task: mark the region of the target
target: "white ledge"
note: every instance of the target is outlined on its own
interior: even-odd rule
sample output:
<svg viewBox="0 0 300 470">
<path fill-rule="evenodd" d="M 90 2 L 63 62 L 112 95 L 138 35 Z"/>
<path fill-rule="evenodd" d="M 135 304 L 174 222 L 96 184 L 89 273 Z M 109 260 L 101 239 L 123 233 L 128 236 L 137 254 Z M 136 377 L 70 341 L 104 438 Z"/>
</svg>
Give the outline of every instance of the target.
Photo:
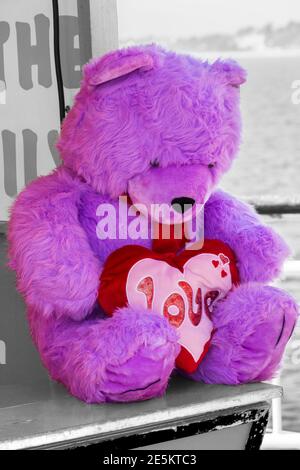
<svg viewBox="0 0 300 470">
<path fill-rule="evenodd" d="M 195 417 L 201 422 L 207 414 L 213 413 L 220 416 L 229 409 L 236 409 L 257 403 L 268 401 L 281 396 L 282 391 L 281 387 L 263 383 L 236 386 L 206 385 L 193 382 L 187 379 L 177 377 L 172 379 L 170 387 L 164 397 L 138 403 L 89 405 L 83 403 L 68 395 L 66 391 L 60 386 L 55 384 L 43 385 L 40 389 L 36 386 L 20 388 L 16 386 L 12 387 L 4 386 L 0 387 L 0 449 L 25 449 L 76 441 L 91 440 L 97 436 L 97 440 L 106 440 L 118 435 L 127 435 L 135 431 L 149 429 L 153 430 L 162 426 L 171 426 L 178 420 L 182 422 Z"/>
</svg>

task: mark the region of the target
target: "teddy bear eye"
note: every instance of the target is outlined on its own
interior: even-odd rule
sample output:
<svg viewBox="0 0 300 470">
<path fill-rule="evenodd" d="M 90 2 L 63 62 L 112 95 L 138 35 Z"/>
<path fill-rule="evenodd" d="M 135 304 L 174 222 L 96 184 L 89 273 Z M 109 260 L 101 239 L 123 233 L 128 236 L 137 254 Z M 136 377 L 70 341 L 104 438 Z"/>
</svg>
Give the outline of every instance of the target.
<svg viewBox="0 0 300 470">
<path fill-rule="evenodd" d="M 150 166 L 153 168 L 158 168 L 159 166 L 159 161 L 156 159 L 150 162 Z"/>
<path fill-rule="evenodd" d="M 214 168 L 216 164 L 217 163 L 213 162 L 208 164 L 208 168 Z"/>
</svg>

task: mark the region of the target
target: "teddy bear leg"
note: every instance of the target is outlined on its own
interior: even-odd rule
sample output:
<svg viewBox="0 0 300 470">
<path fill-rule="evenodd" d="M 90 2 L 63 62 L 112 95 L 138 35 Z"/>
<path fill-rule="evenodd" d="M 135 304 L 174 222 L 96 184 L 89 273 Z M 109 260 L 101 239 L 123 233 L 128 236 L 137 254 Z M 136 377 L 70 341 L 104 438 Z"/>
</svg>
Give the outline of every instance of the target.
<svg viewBox="0 0 300 470">
<path fill-rule="evenodd" d="M 112 402 L 122 402 L 143 400 L 162 395 L 166 388 L 179 350 L 176 331 L 165 318 L 148 310 L 124 308 L 118 311 L 111 317 L 103 319 L 95 318 L 88 319 L 80 323 L 68 320 L 52 320 L 46 324 L 31 317 L 32 333 L 43 360 L 53 379 L 63 383 L 72 394 L 89 403 Z"/>
<path fill-rule="evenodd" d="M 213 312 L 213 319 L 215 331 L 210 349 L 196 372 L 191 376 L 196 380 L 200 380 L 207 383 L 240 384 L 270 379 L 277 372 L 286 344 L 292 333 L 296 323 L 298 315 L 297 305 L 291 296 L 280 289 L 252 283 L 239 286 L 228 295 L 226 299 L 217 304 Z"/>
</svg>

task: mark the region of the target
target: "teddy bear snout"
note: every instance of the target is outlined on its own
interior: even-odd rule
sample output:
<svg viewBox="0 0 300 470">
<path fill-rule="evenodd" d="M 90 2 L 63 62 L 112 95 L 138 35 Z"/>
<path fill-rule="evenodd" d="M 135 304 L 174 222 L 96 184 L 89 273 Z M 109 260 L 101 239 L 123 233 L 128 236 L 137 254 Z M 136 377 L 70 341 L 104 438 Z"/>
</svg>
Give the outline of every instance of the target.
<svg viewBox="0 0 300 470">
<path fill-rule="evenodd" d="M 173 199 L 172 198 L 171 205 L 172 207 L 176 212 L 183 213 L 190 209 L 195 204 L 195 200 L 193 198 L 187 197 L 178 197 Z"/>
</svg>

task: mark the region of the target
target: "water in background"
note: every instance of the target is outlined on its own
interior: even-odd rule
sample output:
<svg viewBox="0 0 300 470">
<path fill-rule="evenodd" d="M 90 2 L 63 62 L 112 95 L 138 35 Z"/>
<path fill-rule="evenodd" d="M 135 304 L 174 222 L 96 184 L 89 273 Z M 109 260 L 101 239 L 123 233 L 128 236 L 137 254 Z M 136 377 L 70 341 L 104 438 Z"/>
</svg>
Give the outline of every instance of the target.
<svg viewBox="0 0 300 470">
<path fill-rule="evenodd" d="M 243 140 L 238 158 L 235 162 L 232 169 L 224 179 L 223 187 L 240 195 L 277 195 L 288 196 L 294 194 L 299 194 L 300 176 L 300 105 L 292 104 L 292 84 L 296 79 L 300 80 L 300 56 L 282 58 L 262 57 L 256 58 L 238 59 L 248 72 L 248 82 L 241 87 L 241 100 L 243 119 Z"/>
<path fill-rule="evenodd" d="M 243 141 L 239 156 L 229 173 L 225 177 L 222 183 L 224 189 L 239 196 L 263 196 L 279 195 L 284 197 L 300 195 L 300 105 L 292 104 L 292 82 L 300 79 L 300 57 L 252 57 L 237 60 L 248 70 L 248 81 L 241 89 L 241 98 L 243 118 Z M 300 324 L 289 344 L 282 372 L 282 380 L 284 388 L 283 413 L 283 422 L 284 428 L 289 430 L 300 431 Z M 300 215 L 290 215 L 280 218 L 265 217 L 265 221 L 281 233 L 291 246 L 294 258 L 300 260 Z M 281 281 L 279 285 L 293 294 L 300 304 L 300 277 Z"/>
</svg>

